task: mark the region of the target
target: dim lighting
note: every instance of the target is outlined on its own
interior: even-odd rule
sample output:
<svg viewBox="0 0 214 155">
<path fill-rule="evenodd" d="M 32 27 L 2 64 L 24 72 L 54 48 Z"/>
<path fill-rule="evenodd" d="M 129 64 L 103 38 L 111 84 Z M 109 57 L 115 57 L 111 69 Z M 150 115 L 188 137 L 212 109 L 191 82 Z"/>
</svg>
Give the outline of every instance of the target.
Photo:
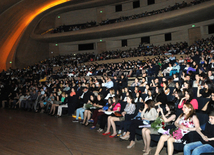
<svg viewBox="0 0 214 155">
<path fill-rule="evenodd" d="M 103 11 L 100 11 L 101 14 Z"/>
<path fill-rule="evenodd" d="M 58 16 L 58 19 L 62 17 Z"/>
<path fill-rule="evenodd" d="M 58 46 L 58 44 L 55 44 L 55 46 Z"/>
</svg>

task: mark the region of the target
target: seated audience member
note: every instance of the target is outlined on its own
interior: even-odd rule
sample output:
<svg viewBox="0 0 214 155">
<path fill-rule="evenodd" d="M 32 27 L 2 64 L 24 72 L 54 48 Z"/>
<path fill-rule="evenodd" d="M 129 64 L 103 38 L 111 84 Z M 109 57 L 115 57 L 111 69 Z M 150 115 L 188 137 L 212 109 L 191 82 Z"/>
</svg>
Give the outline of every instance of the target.
<svg viewBox="0 0 214 155">
<path fill-rule="evenodd" d="M 206 123 L 205 129 L 206 130 L 202 131 L 198 128 L 196 130 L 198 134 L 199 135 L 201 140 L 196 142 L 189 143 L 184 146 L 184 155 L 199 155 L 203 153 L 209 153 L 214 152 L 214 120 L 214 111 L 211 111 L 209 115 L 209 122 Z"/>
<path fill-rule="evenodd" d="M 195 74 L 195 80 L 193 82 L 193 86 L 194 88 L 198 88 L 201 84 L 200 83 L 200 78 L 199 74 Z"/>
<path fill-rule="evenodd" d="M 163 73 L 164 76 L 166 76 L 167 72 L 169 74 L 172 69 L 173 68 L 171 63 L 167 64 L 170 65 L 165 69 L 164 69 L 162 73 Z"/>
<path fill-rule="evenodd" d="M 119 80 L 119 84 L 118 82 L 119 86 L 119 89 L 123 89 L 123 88 L 127 87 L 127 78 L 123 76 L 125 75 L 122 74 L 120 79 Z"/>
<path fill-rule="evenodd" d="M 82 122 L 83 120 L 82 124 L 87 126 L 88 124 L 88 120 L 90 119 L 91 114 L 89 108 L 90 110 L 90 106 L 91 108 L 95 103 L 96 102 L 95 99 L 94 94 L 93 96 L 91 93 L 90 98 L 83 106 L 83 107 L 77 109 L 76 112 L 76 120 L 72 121 L 74 122 L 78 122 L 78 118 L 80 114 L 81 118 Z M 89 110 L 86 112 L 84 111 Z M 87 119 L 88 117 L 89 119 Z"/>
<path fill-rule="evenodd" d="M 174 82 L 178 82 L 179 80 L 179 78 L 177 74 L 173 74 L 173 80 Z M 172 87 L 174 86 L 169 86 Z"/>
<path fill-rule="evenodd" d="M 148 100 L 152 100 L 153 99 L 152 95 L 153 97 L 154 91 L 151 87 L 149 90 L 148 88 L 148 92 L 146 98 L 145 97 L 144 102 L 145 104 Z"/>
<path fill-rule="evenodd" d="M 176 74 L 180 72 L 180 67 L 178 63 L 176 62 L 175 62 L 171 71 L 170 70 L 170 75 L 168 76 L 173 76 L 171 75 Z"/>
<path fill-rule="evenodd" d="M 164 121 L 167 124 L 165 125 L 170 125 L 174 122 L 176 118 L 175 111 L 175 106 L 174 102 L 168 102 L 165 107 L 166 111 L 167 112 L 163 113 L 163 109 L 162 108 L 158 108 L 157 111 L 158 112 L 157 115 L 156 119 L 159 115 L 159 111 L 161 113 L 161 117 Z M 155 129 L 150 127 L 151 128 L 143 128 L 142 131 L 142 135 L 144 143 L 144 148 L 143 152 L 145 152 L 144 155 L 148 155 L 149 154 L 151 150 L 150 146 L 151 138 L 150 134 L 159 134 L 157 129 L 156 131 Z"/>
<path fill-rule="evenodd" d="M 142 98 L 140 97 L 140 93 L 138 91 L 135 96 L 134 103 L 143 102 Z"/>
<path fill-rule="evenodd" d="M 130 143 L 127 147 L 128 148 L 132 148 L 135 144 L 135 130 L 140 126 L 138 125 L 143 125 L 144 123 L 144 121 L 151 122 L 149 121 L 154 121 L 157 117 L 157 112 L 155 108 L 154 107 L 154 101 L 150 100 L 148 100 L 145 104 L 143 111 L 141 113 L 140 120 L 136 119 L 132 121 L 128 131 L 123 137 L 120 138 L 123 139 L 127 139 L 129 138 L 131 142 Z"/>
<path fill-rule="evenodd" d="M 210 98 L 211 93 L 213 89 L 212 83 L 210 81 L 206 81 L 204 85 L 204 89 L 203 90 L 201 86 L 198 87 L 197 93 L 197 97 Z"/>
<path fill-rule="evenodd" d="M 114 113 L 115 112 L 119 112 L 121 109 L 121 104 L 117 101 L 119 101 L 119 96 L 115 96 L 111 99 L 110 97 L 109 99 L 109 103 L 108 103 L 110 106 L 107 111 L 110 112 Z M 100 132 L 103 132 L 104 129 L 107 123 L 107 122 L 109 115 L 105 114 L 103 115 L 101 115 L 100 122 L 100 126 L 98 130 L 96 131 Z"/>
<path fill-rule="evenodd" d="M 54 96 L 52 92 L 48 98 L 46 105 L 46 112 L 48 112 L 49 108 L 53 103 L 54 100 Z M 45 106 L 42 104 L 39 105 L 42 107 L 43 107 Z M 43 108 L 42 108 L 41 113 L 45 112 L 43 110 Z"/>
<path fill-rule="evenodd" d="M 62 114 L 62 108 L 67 108 L 68 107 L 68 103 L 69 99 L 68 100 L 68 96 L 66 93 L 67 102 L 64 102 L 64 104 L 58 106 L 58 110 L 57 115 L 59 118 Z M 72 97 L 75 95 L 76 95 L 75 89 L 73 88 L 71 88 L 71 92 L 69 96 Z"/>
<path fill-rule="evenodd" d="M 169 95 L 170 94 L 170 90 L 168 86 L 167 82 L 163 82 L 163 90 L 166 95 Z"/>
<path fill-rule="evenodd" d="M 104 115 L 104 111 L 107 110 L 108 110 L 108 109 L 112 103 L 112 98 L 110 101 L 109 99 L 107 103 L 104 103 L 106 102 L 102 99 L 102 95 L 98 95 L 97 98 L 97 102 L 95 106 L 97 107 L 97 109 L 93 111 L 92 117 L 90 121 L 91 122 L 93 122 L 93 126 L 89 129 L 95 129 L 98 119 L 99 116 Z"/>
<path fill-rule="evenodd" d="M 173 101 L 175 105 L 176 111 L 178 109 L 178 105 L 183 97 L 183 93 L 180 91 L 182 90 L 178 90 L 174 92 L 174 95 L 175 97 Z"/>
<path fill-rule="evenodd" d="M 192 131 L 196 131 L 196 129 L 200 127 L 199 121 L 196 115 L 195 116 L 195 111 L 192 105 L 188 102 L 185 102 L 183 106 L 183 113 L 179 116 L 175 122 L 175 126 L 179 128 L 177 129 L 180 130 L 182 135 L 181 137 L 177 137 L 176 139 L 170 135 L 162 135 L 159 140 L 156 150 L 155 155 L 159 155 L 159 154 L 162 149 L 164 145 L 165 141 L 167 141 L 167 145 L 168 155 L 172 155 L 174 150 L 174 146 L 173 143 L 181 143 L 181 138 L 186 134 L 187 134 Z"/>
<path fill-rule="evenodd" d="M 135 80 L 131 85 L 132 87 L 136 86 L 140 86 L 140 83 L 138 78 L 135 78 Z"/>
<path fill-rule="evenodd" d="M 109 97 L 114 97 L 115 95 L 115 91 L 112 87 L 110 90 L 109 88 L 109 92 L 105 98 L 105 100 L 108 100 Z"/>
<path fill-rule="evenodd" d="M 165 82 L 168 82 L 168 87 L 175 87 L 175 83 L 173 82 L 173 78 L 169 78 L 168 81 Z M 175 74 L 174 74 L 173 77 L 177 75 Z"/>
<path fill-rule="evenodd" d="M 144 90 L 145 91 L 141 93 L 143 94 L 147 94 L 149 89 L 150 89 L 149 83 L 148 85 L 147 83 Z"/>
<path fill-rule="evenodd" d="M 188 81 L 184 81 L 184 82 L 181 88 L 181 91 L 184 93 L 185 90 L 190 89 L 192 88 L 190 82 Z"/>
<path fill-rule="evenodd" d="M 133 101 L 132 97 L 129 95 L 127 98 L 127 102 L 126 106 L 124 110 L 121 114 L 122 115 L 121 117 L 109 116 L 108 119 L 107 129 L 105 133 L 103 133 L 103 135 L 107 135 L 111 134 L 110 131 L 111 125 L 113 129 L 113 131 L 112 135 L 108 136 L 111 138 L 115 137 L 117 135 L 115 121 L 124 121 L 125 119 L 125 115 L 129 114 L 128 115 L 134 114 L 136 108 L 135 104 L 132 103 Z"/>
<path fill-rule="evenodd" d="M 214 80 L 214 77 L 211 70 L 208 71 L 208 76 L 209 80 Z"/>
<path fill-rule="evenodd" d="M 40 113 L 43 113 L 45 110 L 44 109 L 48 101 L 48 97 L 46 92 L 43 96 L 42 94 L 42 96 L 39 103 L 40 105 L 41 110 Z"/>
<path fill-rule="evenodd" d="M 51 116 L 55 115 L 56 106 L 57 108 L 59 105 L 64 103 L 66 95 L 65 92 L 63 92 L 61 98 L 61 99 L 60 101 L 58 96 L 56 96 L 56 92 L 55 94 L 54 92 L 55 96 L 56 99 L 54 100 L 50 110 L 49 115 L 53 115 Z"/>
<path fill-rule="evenodd" d="M 178 108 L 181 109 L 183 108 L 183 104 L 188 101 L 189 102 L 192 104 L 194 109 L 197 110 L 198 108 L 198 103 L 197 99 L 193 99 L 193 91 L 190 89 L 186 90 L 185 89 L 184 94 L 185 96 L 181 99 L 179 105 L 178 103 Z"/>
<path fill-rule="evenodd" d="M 175 83 L 175 89 L 174 87 L 173 93 L 177 91 L 177 90 L 181 90 L 180 83 L 178 82 Z"/>
<path fill-rule="evenodd" d="M 143 77 L 142 78 L 141 82 L 140 87 L 145 87 L 147 83 L 146 79 Z"/>
<path fill-rule="evenodd" d="M 153 82 L 149 85 L 152 87 L 156 87 L 160 85 L 158 77 L 157 79 L 156 77 L 154 81 L 152 78 L 151 82 Z"/>
<path fill-rule="evenodd" d="M 83 90 L 82 94 L 79 96 L 79 103 L 76 108 L 83 107 L 84 104 L 87 103 L 90 98 L 91 93 L 89 91 L 87 87 L 84 87 Z"/>
<path fill-rule="evenodd" d="M 167 97 L 163 90 L 163 88 L 159 86 L 160 87 L 156 87 L 155 92 L 154 96 L 153 94 L 153 99 L 156 103 L 155 106 L 162 105 L 164 106 L 165 105 L 167 101 Z"/>
<path fill-rule="evenodd" d="M 202 109 L 203 112 L 204 110 L 207 114 L 211 113 L 209 112 L 214 110 L 214 90 L 211 94 L 211 98 L 210 101 L 208 101 Z"/>
<path fill-rule="evenodd" d="M 106 83 L 103 84 L 103 86 L 104 86 L 108 89 L 115 87 L 114 86 L 114 84 L 110 77 L 108 77 Z"/>
<path fill-rule="evenodd" d="M 142 105 L 139 109 L 139 111 L 137 115 L 133 118 L 131 120 L 127 120 L 123 121 L 120 123 L 120 127 L 117 135 L 119 137 L 120 135 L 120 137 L 124 136 L 127 132 L 130 125 L 131 125 L 132 121 L 138 119 L 138 120 L 141 119 L 141 112 L 143 111 L 144 107 L 144 105 Z M 123 129 L 123 134 L 122 132 Z"/>
</svg>

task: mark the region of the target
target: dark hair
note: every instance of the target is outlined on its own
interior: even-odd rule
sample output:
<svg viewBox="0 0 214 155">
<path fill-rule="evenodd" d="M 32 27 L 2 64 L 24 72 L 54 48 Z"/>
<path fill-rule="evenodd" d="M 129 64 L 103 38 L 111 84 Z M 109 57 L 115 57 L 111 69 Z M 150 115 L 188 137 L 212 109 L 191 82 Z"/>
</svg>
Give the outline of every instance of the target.
<svg viewBox="0 0 214 155">
<path fill-rule="evenodd" d="M 166 89 L 168 89 L 168 82 L 166 81 L 164 82 L 162 82 L 162 84 L 166 84 Z"/>
<path fill-rule="evenodd" d="M 113 104 L 113 97 L 110 97 L 107 99 L 111 101 L 112 102 L 107 104 L 109 105 Z"/>
<path fill-rule="evenodd" d="M 158 94 L 160 94 L 164 93 L 163 88 L 159 86 L 157 86 L 158 88 Z"/>
<path fill-rule="evenodd" d="M 149 88 L 148 91 L 151 91 L 151 96 L 155 95 L 154 94 L 154 90 L 151 88 Z"/>
<path fill-rule="evenodd" d="M 166 105 L 168 105 L 168 106 L 170 110 L 170 116 L 169 117 L 174 114 L 175 114 L 175 103 L 170 101 L 171 102 L 167 102 Z M 166 112 L 167 114 L 167 111 Z"/>
<path fill-rule="evenodd" d="M 213 110 L 209 112 L 209 116 L 214 116 L 214 110 Z"/>
<path fill-rule="evenodd" d="M 212 81 L 207 81 L 204 83 L 208 85 L 208 90 L 206 91 L 211 92 L 213 88 L 213 87 L 212 83 L 210 82 Z"/>
<path fill-rule="evenodd" d="M 144 105 L 141 105 L 139 109 L 139 110 L 143 111 L 144 107 Z"/>
<path fill-rule="evenodd" d="M 176 90 L 177 93 L 179 97 L 179 102 L 183 96 L 183 94 L 181 90 Z"/>
<path fill-rule="evenodd" d="M 188 93 L 190 97 L 188 101 L 187 99 L 187 101 L 191 102 L 193 98 L 193 93 L 192 89 L 188 89 L 184 91 Z"/>
<path fill-rule="evenodd" d="M 145 111 L 150 111 L 151 108 L 155 107 L 155 102 L 152 100 L 147 100 L 146 103 L 148 105 L 148 109 Z"/>
<path fill-rule="evenodd" d="M 118 96 L 114 96 L 112 99 L 112 101 L 114 97 L 115 99 L 115 103 L 116 105 L 119 101 L 119 97 Z"/>
</svg>

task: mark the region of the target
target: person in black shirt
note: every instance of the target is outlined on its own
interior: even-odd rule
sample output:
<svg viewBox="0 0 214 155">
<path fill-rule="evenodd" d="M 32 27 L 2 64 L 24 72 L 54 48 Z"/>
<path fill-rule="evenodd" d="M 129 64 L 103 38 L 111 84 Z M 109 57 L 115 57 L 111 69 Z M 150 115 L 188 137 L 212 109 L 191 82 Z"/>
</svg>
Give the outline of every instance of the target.
<svg viewBox="0 0 214 155">
<path fill-rule="evenodd" d="M 203 112 L 204 110 L 207 114 L 211 113 L 209 112 L 214 110 L 214 90 L 211 94 L 211 98 L 210 101 L 208 101 L 202 109 Z"/>
<path fill-rule="evenodd" d="M 184 147 L 184 155 L 198 155 L 202 153 L 209 153 L 214 151 L 214 119 L 214 111 L 211 111 L 209 115 L 209 121 L 206 125 L 205 129 L 202 133 L 200 129 L 196 129 L 196 130 L 200 136 L 201 141 L 199 141 L 187 144 Z M 191 152 L 192 150 L 192 154 Z"/>
</svg>

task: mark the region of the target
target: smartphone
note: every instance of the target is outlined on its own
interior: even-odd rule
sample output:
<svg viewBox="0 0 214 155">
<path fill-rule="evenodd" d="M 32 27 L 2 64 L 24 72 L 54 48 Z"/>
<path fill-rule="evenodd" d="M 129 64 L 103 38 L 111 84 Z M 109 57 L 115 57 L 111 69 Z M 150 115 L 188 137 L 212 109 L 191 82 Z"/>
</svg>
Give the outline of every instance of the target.
<svg viewBox="0 0 214 155">
<path fill-rule="evenodd" d="M 160 108 L 160 105 L 158 103 L 158 108 Z"/>
</svg>

